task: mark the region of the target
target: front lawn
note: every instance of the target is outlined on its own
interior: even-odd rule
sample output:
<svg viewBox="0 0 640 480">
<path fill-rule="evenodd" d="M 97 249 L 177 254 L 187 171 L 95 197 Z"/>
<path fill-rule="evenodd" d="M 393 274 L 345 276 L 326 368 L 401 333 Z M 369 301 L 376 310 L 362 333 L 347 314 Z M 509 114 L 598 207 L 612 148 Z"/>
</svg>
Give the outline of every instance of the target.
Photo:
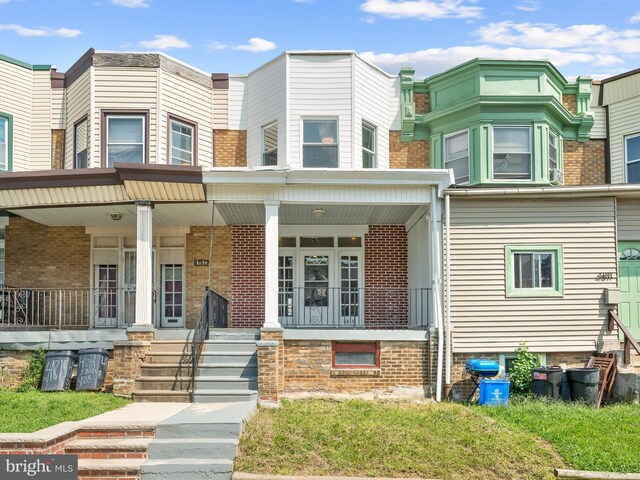
<svg viewBox="0 0 640 480">
<path fill-rule="evenodd" d="M 640 407 L 636 405 L 620 404 L 597 409 L 581 405 L 520 400 L 514 399 L 508 407 L 490 408 L 474 407 L 478 411 L 495 419 L 502 425 L 520 431 L 531 432 L 552 443 L 559 454 L 575 469 L 584 470 L 626 472 L 640 472 Z"/>
<path fill-rule="evenodd" d="M 10 390 L 0 390 L 0 433 L 19 432 L 26 433 L 35 431 L 66 421 L 77 421 L 120 408 L 128 404 L 130 400 L 103 393 L 77 392 L 41 392 L 36 390 L 20 393 Z"/>
<path fill-rule="evenodd" d="M 484 415 L 482 411 L 451 403 L 441 404 L 352 400 L 345 402 L 326 400 L 289 401 L 284 401 L 280 409 L 260 409 L 248 424 L 242 437 L 234 469 L 242 472 L 295 475 L 381 476 L 456 479 L 552 479 L 553 468 L 567 465 L 547 442 L 528 432 L 511 428 Z"/>
</svg>

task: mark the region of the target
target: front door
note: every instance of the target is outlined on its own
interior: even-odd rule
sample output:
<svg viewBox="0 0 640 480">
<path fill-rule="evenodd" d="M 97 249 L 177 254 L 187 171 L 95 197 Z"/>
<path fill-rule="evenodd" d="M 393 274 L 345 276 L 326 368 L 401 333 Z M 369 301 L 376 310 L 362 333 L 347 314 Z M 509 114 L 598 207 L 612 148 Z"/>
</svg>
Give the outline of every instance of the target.
<svg viewBox="0 0 640 480">
<path fill-rule="evenodd" d="M 621 291 L 619 309 L 620 317 L 631 333 L 636 339 L 640 338 L 640 243 L 620 242 L 619 247 L 619 282 Z"/>
<path fill-rule="evenodd" d="M 161 327 L 183 328 L 184 324 L 184 308 L 183 301 L 184 269 L 182 264 L 165 264 L 161 266 L 161 274 L 162 278 L 161 283 Z"/>
<path fill-rule="evenodd" d="M 93 303 L 95 307 L 95 326 L 100 327 L 111 328 L 116 327 L 118 322 L 117 317 L 117 265 L 113 264 L 100 264 L 95 266 L 95 286 Z"/>
<path fill-rule="evenodd" d="M 303 314 L 302 324 L 306 326 L 317 326 L 330 325 L 334 323 L 334 316 L 330 310 L 330 305 L 334 305 L 331 292 L 332 283 L 330 279 L 332 278 L 332 268 L 333 260 L 331 253 L 314 255 L 302 254 L 302 278 L 304 283 L 302 291 L 303 297 L 302 301 L 304 313 Z"/>
</svg>

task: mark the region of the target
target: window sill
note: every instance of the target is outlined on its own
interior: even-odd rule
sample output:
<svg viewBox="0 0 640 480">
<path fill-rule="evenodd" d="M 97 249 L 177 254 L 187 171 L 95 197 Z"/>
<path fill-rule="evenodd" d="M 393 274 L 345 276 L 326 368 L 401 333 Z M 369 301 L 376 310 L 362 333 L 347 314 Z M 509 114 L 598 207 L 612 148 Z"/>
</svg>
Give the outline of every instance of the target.
<svg viewBox="0 0 640 480">
<path fill-rule="evenodd" d="M 380 377 L 381 373 L 381 368 L 345 368 L 333 367 L 330 372 L 330 377 Z"/>
</svg>

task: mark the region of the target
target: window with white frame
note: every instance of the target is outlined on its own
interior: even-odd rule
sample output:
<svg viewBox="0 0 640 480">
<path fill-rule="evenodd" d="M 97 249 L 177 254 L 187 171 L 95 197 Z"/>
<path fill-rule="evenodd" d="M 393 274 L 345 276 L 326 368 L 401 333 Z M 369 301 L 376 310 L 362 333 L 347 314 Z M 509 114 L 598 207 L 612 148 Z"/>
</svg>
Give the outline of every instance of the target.
<svg viewBox="0 0 640 480">
<path fill-rule="evenodd" d="M 278 164 L 277 150 L 278 144 L 278 132 L 277 123 L 275 122 L 262 127 L 262 164 L 265 166 L 274 166 Z"/>
<path fill-rule="evenodd" d="M 131 163 L 144 163 L 146 152 L 146 115 L 141 115 L 106 114 L 106 163 L 108 167 L 112 167 L 116 162 Z"/>
<path fill-rule="evenodd" d="M 549 130 L 549 137 L 548 141 L 549 145 L 548 153 L 549 161 L 549 168 L 550 172 L 558 169 L 558 136 L 554 133 Z"/>
<path fill-rule="evenodd" d="M 625 158 L 626 180 L 627 183 L 640 183 L 640 134 L 625 136 Z"/>
<path fill-rule="evenodd" d="M 338 123 L 337 119 L 305 119 L 303 122 L 303 167 L 308 168 L 338 168 Z"/>
<path fill-rule="evenodd" d="M 0 170 L 4 171 L 8 170 L 9 158 L 9 121 L 7 118 L 0 116 Z"/>
<path fill-rule="evenodd" d="M 460 185 L 468 183 L 470 178 L 469 157 L 469 138 L 468 131 L 464 131 L 449 135 L 444 138 L 444 169 L 453 169 L 455 179 L 455 183 Z"/>
<path fill-rule="evenodd" d="M 74 168 L 88 168 L 88 121 L 86 118 L 75 124 L 74 131 Z"/>
<path fill-rule="evenodd" d="M 175 165 L 192 165 L 194 162 L 194 125 L 171 118 L 170 121 L 170 164 Z"/>
<path fill-rule="evenodd" d="M 497 126 L 493 128 L 493 178 L 500 180 L 531 180 L 531 128 L 527 126 Z"/>
<path fill-rule="evenodd" d="M 376 127 L 368 123 L 364 122 L 362 124 L 362 168 L 377 168 L 376 143 Z"/>
</svg>

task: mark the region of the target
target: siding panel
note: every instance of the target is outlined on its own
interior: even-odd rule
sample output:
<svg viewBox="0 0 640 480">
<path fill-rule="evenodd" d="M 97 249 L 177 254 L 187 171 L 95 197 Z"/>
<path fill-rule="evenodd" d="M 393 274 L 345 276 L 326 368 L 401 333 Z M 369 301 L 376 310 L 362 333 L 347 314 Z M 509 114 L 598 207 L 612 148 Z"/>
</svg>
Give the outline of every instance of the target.
<svg viewBox="0 0 640 480">
<path fill-rule="evenodd" d="M 31 142 L 31 135 L 32 84 L 32 71 L 28 69 L 0 60 L 0 112 L 13 115 L 13 171 L 27 171 L 30 166 Z"/>
<path fill-rule="evenodd" d="M 609 105 L 610 139 L 611 179 L 612 184 L 624 183 L 625 179 L 625 173 L 624 136 L 632 134 L 640 133 L 640 117 L 637 112 L 640 111 L 640 93 L 637 97 L 615 103 Z"/>
<path fill-rule="evenodd" d="M 597 341 L 601 341 L 607 316 L 607 307 L 602 302 L 603 288 L 616 286 L 615 274 L 617 261 L 615 239 L 614 202 L 613 198 L 556 200 L 470 200 L 453 198 L 451 218 L 451 315 L 454 332 L 454 347 L 456 352 L 496 352 L 513 351 L 522 340 L 533 350 L 539 352 L 595 350 Z M 506 296 L 505 245 L 563 244 L 564 280 L 564 297 L 545 297 L 531 298 Z M 614 280 L 607 282 L 596 282 L 597 275 L 603 272 L 614 273 Z"/>
<path fill-rule="evenodd" d="M 33 78 L 32 107 L 32 121 L 30 165 L 30 170 L 47 170 L 51 168 L 51 104 L 52 106 L 50 71 L 33 71 Z"/>
<path fill-rule="evenodd" d="M 230 77 L 229 81 L 228 100 L 228 128 L 231 130 L 242 130 L 247 129 L 247 98 L 248 94 L 247 87 L 247 77 Z"/>
<path fill-rule="evenodd" d="M 636 200 L 618 200 L 617 205 L 617 217 L 618 239 L 620 241 L 640 241 L 640 202 Z"/>
<path fill-rule="evenodd" d="M 89 69 L 84 73 L 71 85 L 67 89 L 66 97 L 67 107 L 66 106 L 67 117 L 65 141 L 65 168 L 73 168 L 73 158 L 74 124 L 83 117 L 89 116 L 88 163 L 92 167 L 99 167 L 99 148 L 97 153 L 93 147 L 92 136 L 98 137 L 93 132 L 91 122 L 95 120 L 91 114 L 91 77 L 93 69 Z"/>
</svg>

